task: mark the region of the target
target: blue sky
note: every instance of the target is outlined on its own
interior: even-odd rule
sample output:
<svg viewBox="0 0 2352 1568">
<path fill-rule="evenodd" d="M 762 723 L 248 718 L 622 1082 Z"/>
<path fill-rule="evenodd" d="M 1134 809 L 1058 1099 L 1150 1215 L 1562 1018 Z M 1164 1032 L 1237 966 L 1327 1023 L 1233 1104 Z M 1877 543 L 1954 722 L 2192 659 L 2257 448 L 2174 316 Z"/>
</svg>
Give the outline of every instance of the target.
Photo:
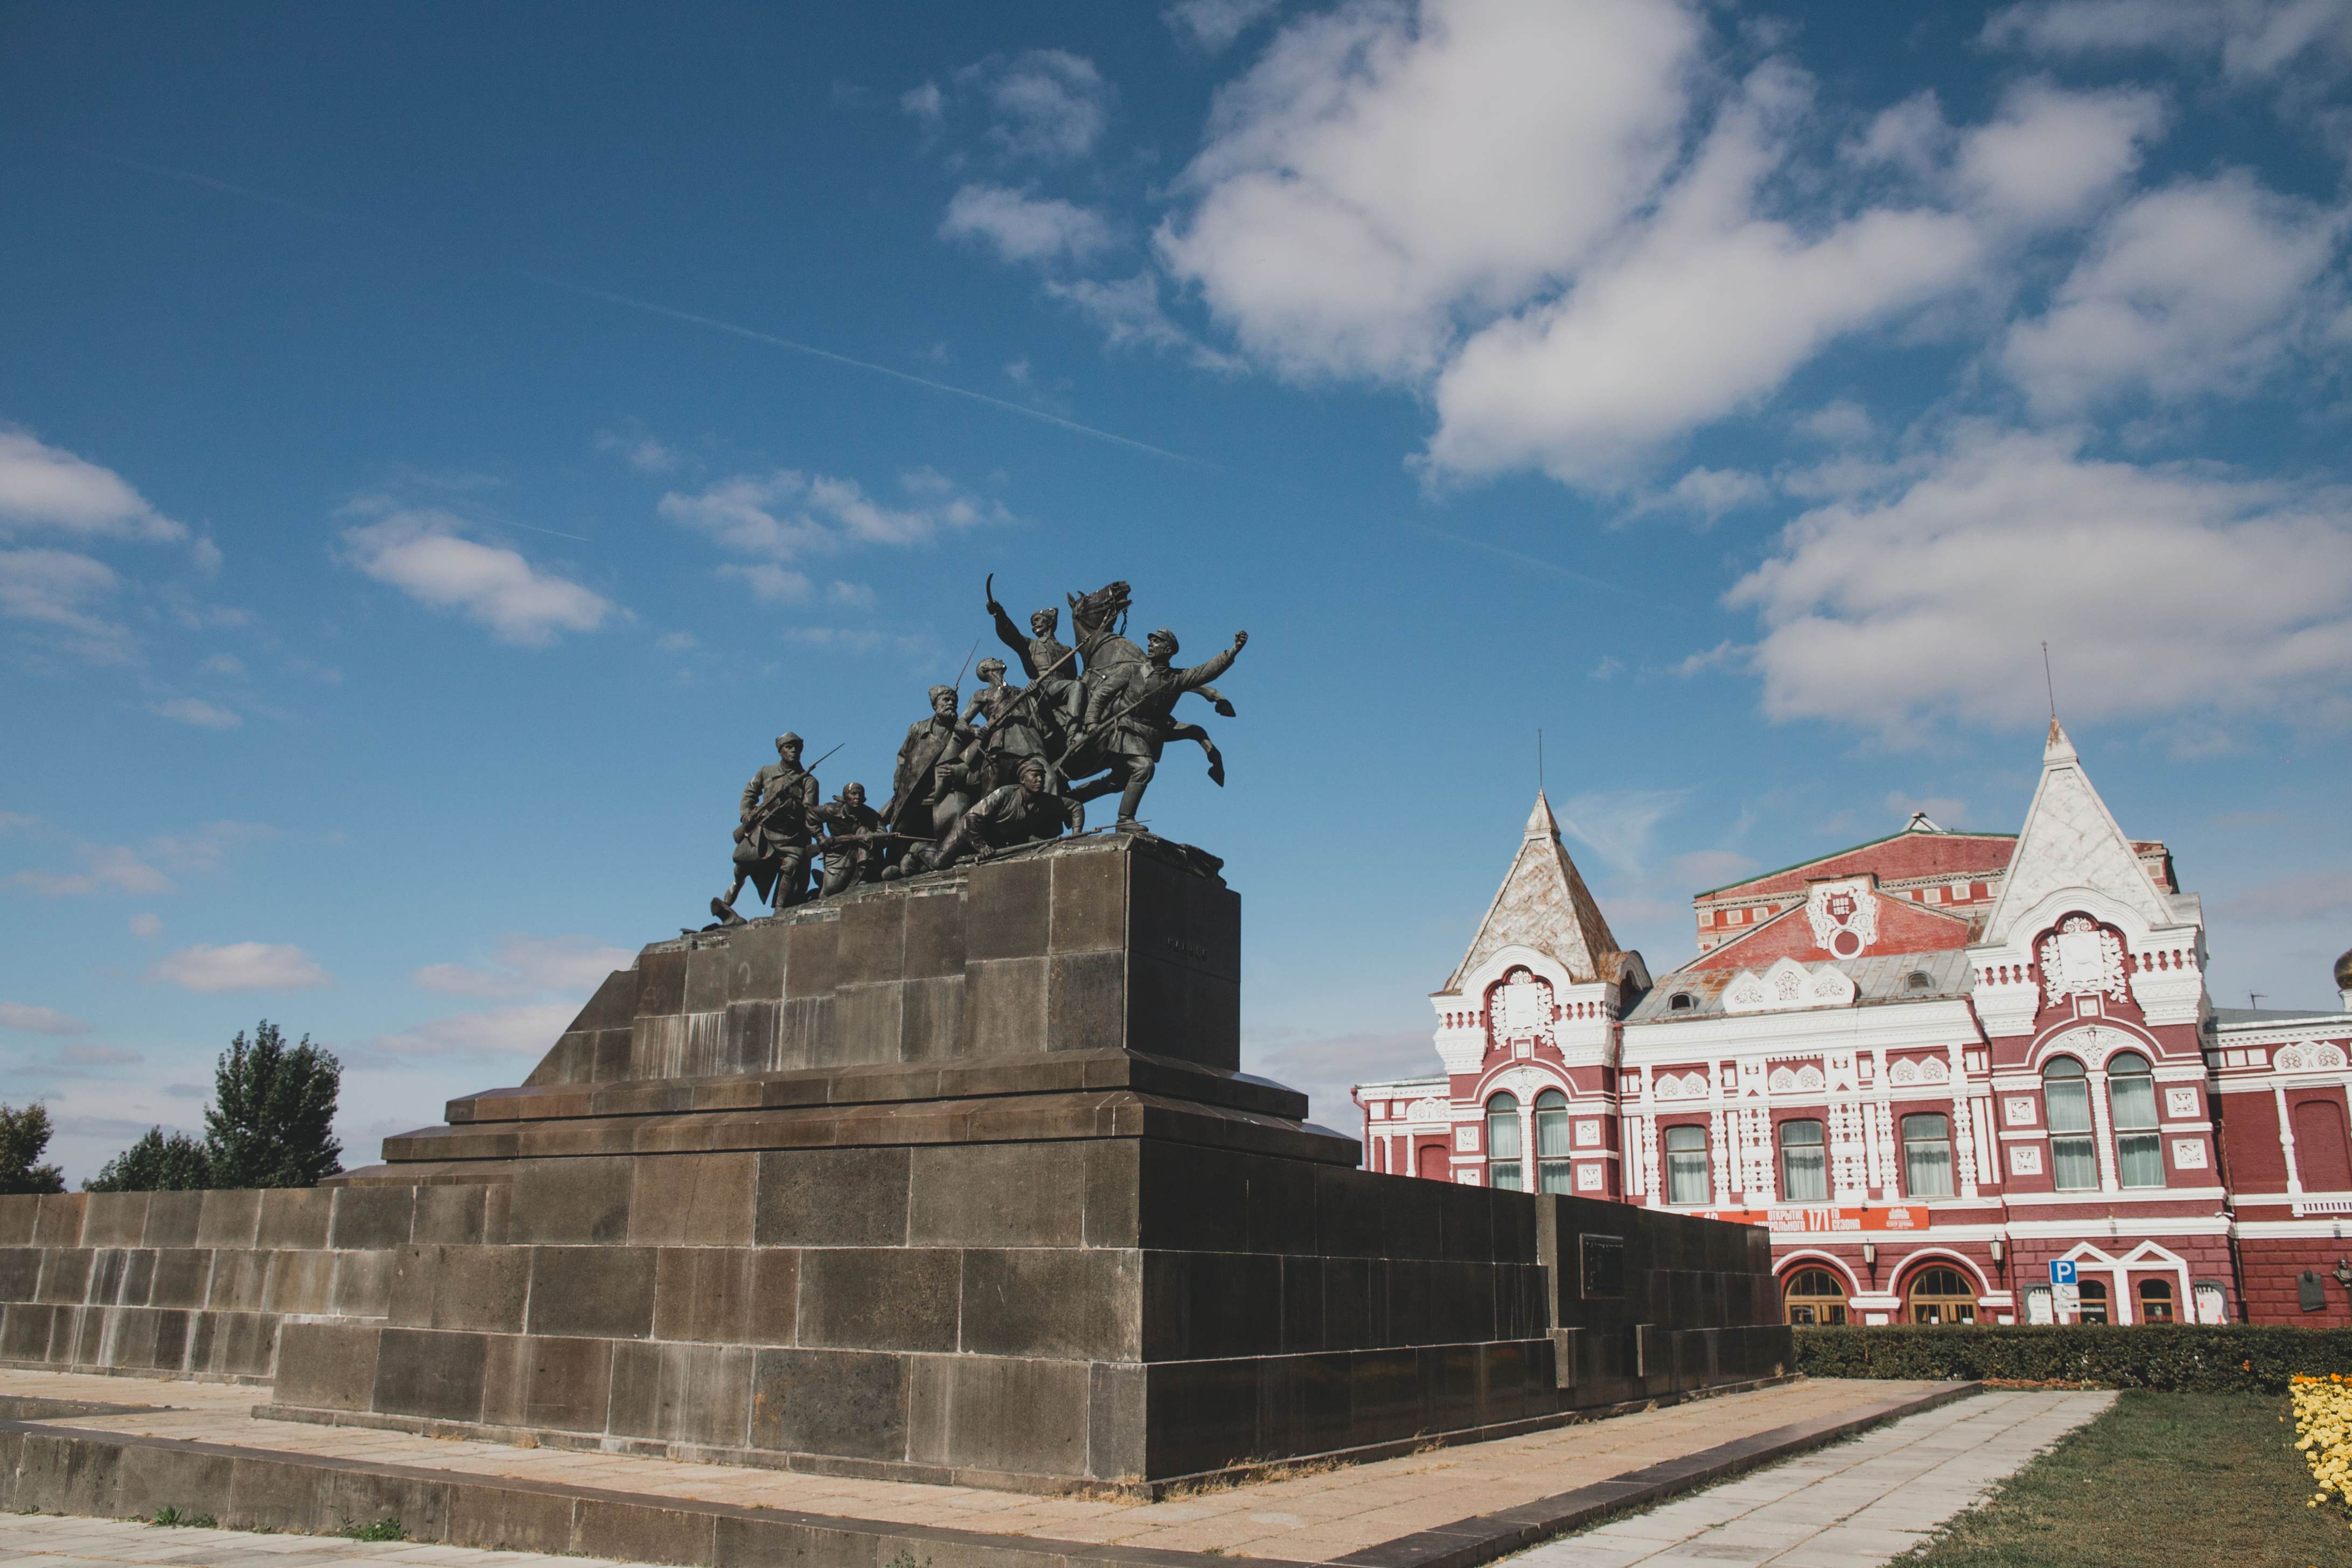
<svg viewBox="0 0 2352 1568">
<path fill-rule="evenodd" d="M 734 795 L 782 727 L 807 736 L 824 784 L 885 784 L 895 741 L 979 635 L 984 574 L 1017 614 L 1117 576 L 1200 658 L 1244 627 L 1222 792 L 1176 754 L 1146 808 L 1159 830 L 1222 853 L 1246 904 L 1248 1065 L 1306 1086 L 1332 1120 L 1348 1082 L 1427 1066 L 1427 1006 L 1509 859 L 1546 744 L 1546 781 L 1618 935 L 1662 971 L 1691 954 L 1691 891 L 1890 830 L 1921 806 L 1948 826 L 2014 830 L 2037 773 L 2047 638 L 2061 711 L 2127 832 L 2167 839 L 2208 910 L 2217 998 L 2321 1005 L 2352 924 L 2343 783 L 2352 753 L 2352 496 L 2345 468 L 2352 23 L 2331 4 L 2081 0 L 2001 7 L 1184 4 L 1169 6 L 0 6 L 0 1099 L 48 1100 L 75 1178 L 152 1123 L 194 1126 L 219 1047 L 264 1015 L 343 1053 L 351 1163 L 457 1093 L 519 1079 L 602 970 L 699 914 L 723 879 Z"/>
</svg>

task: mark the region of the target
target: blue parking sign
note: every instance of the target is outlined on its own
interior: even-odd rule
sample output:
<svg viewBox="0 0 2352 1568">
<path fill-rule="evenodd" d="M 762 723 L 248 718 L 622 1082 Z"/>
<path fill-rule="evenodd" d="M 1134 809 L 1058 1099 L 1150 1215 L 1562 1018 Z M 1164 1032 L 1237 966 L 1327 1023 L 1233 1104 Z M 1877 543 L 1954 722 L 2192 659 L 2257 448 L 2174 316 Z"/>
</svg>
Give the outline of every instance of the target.
<svg viewBox="0 0 2352 1568">
<path fill-rule="evenodd" d="M 2052 1260 L 2048 1267 L 2053 1286 L 2073 1286 L 2077 1284 L 2077 1266 L 2074 1260 Z"/>
</svg>

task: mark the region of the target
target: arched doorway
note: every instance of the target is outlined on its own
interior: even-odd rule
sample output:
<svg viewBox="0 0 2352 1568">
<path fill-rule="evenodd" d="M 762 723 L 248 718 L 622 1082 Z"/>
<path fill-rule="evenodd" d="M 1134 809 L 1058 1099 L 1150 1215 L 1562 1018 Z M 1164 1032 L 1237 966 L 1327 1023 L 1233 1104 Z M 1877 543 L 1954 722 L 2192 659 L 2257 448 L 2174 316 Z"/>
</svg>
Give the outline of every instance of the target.
<svg viewBox="0 0 2352 1568">
<path fill-rule="evenodd" d="M 1912 1275 L 1906 1295 L 1909 1321 L 1915 1324 L 1945 1325 L 1974 1322 L 1977 1310 L 1976 1289 L 1967 1277 L 1955 1268 L 1931 1264 Z"/>
<path fill-rule="evenodd" d="M 1786 1321 L 1792 1325 L 1822 1325 L 1843 1324 L 1848 1321 L 1848 1302 L 1843 1284 L 1834 1273 L 1824 1267 L 1804 1267 L 1790 1274 L 1783 1289 Z"/>
<path fill-rule="evenodd" d="M 1416 1155 L 1416 1174 L 1424 1179 L 1443 1181 L 1449 1179 L 1449 1157 L 1446 1148 L 1441 1143 L 1426 1143 L 1420 1147 Z"/>
</svg>

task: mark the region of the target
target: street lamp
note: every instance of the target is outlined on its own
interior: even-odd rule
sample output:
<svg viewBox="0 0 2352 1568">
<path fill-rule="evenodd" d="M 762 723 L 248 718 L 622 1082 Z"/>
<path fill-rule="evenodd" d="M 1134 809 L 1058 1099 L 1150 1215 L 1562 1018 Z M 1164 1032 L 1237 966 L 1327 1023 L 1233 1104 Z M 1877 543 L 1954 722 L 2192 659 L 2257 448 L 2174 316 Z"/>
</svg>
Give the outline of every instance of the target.
<svg viewBox="0 0 2352 1568">
<path fill-rule="evenodd" d="M 1990 1239 L 1990 1259 L 2005 1279 L 2005 1237 L 2001 1235 L 1997 1234 Z"/>
<path fill-rule="evenodd" d="M 1862 1247 L 1863 1258 L 1870 1273 L 1873 1286 L 1875 1282 L 1876 1253 L 1874 1243 L 1869 1240 L 1864 1240 Z"/>
</svg>

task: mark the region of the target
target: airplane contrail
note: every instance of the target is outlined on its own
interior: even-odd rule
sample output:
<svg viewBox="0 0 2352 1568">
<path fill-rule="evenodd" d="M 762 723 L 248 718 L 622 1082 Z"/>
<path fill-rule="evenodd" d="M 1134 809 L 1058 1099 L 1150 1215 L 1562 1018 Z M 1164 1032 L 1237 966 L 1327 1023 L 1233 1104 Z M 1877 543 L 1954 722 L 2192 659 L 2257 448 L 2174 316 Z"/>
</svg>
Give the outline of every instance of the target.
<svg viewBox="0 0 2352 1568">
<path fill-rule="evenodd" d="M 1179 453 L 1005 399 L 869 362 L 741 325 L 546 275 L 525 273 L 532 281 L 609 303 L 693 324 L 877 374 L 930 389 L 969 399 L 1077 433 L 1180 462 L 1214 468 L 1208 460 Z"/>
<path fill-rule="evenodd" d="M 1407 521 L 1403 526 L 1433 538 L 1486 552 L 1510 561 L 1645 603 L 1655 604 L 1661 602 L 1643 593 L 1603 579 L 1580 573 L 1549 561 L 1465 535 L 1450 532 Z"/>
<path fill-rule="evenodd" d="M 1175 461 L 1214 468 L 1214 463 L 1057 416 L 1044 410 L 734 323 L 554 277 L 516 269 L 502 269 L 544 287 L 707 328 L 958 396 L 1063 429 Z M 194 172 L 85 148 L 88 155 L 126 168 L 282 208 L 313 218 L 374 228 L 383 226 L 354 215 L 309 205 Z"/>
</svg>

